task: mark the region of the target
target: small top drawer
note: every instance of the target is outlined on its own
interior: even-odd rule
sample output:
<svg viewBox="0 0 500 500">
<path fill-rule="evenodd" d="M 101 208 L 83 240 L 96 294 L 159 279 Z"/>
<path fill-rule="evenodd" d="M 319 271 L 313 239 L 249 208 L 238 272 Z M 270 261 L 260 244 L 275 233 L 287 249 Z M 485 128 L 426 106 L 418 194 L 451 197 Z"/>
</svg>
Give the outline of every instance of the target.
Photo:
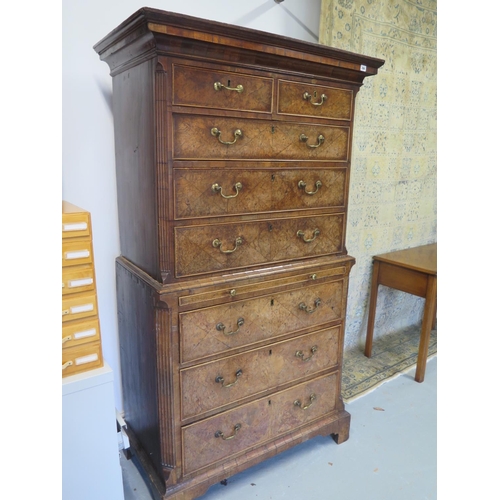
<svg viewBox="0 0 500 500">
<path fill-rule="evenodd" d="M 179 105 L 260 112 L 270 113 L 272 108 L 273 82 L 272 78 L 259 77 L 226 71 L 218 71 L 181 65 L 173 65 L 173 105 Z"/>
<path fill-rule="evenodd" d="M 280 80 L 278 86 L 278 113 L 288 115 L 312 116 L 347 121 L 351 119 L 353 96 L 352 90 L 301 83 Z"/>
<path fill-rule="evenodd" d="M 62 208 L 62 238 L 64 239 L 68 238 L 85 237 L 90 236 L 91 232 L 90 213 L 68 202 L 63 201 Z"/>
</svg>

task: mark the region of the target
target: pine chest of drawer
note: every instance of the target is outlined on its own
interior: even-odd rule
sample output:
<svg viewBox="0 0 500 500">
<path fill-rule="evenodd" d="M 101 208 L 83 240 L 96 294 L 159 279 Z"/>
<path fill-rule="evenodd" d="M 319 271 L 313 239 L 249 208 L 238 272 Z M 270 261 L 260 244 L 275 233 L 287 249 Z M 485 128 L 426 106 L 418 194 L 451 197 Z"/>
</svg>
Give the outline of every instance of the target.
<svg viewBox="0 0 500 500">
<path fill-rule="evenodd" d="M 93 254 L 91 219 L 90 213 L 64 200 L 62 206 L 62 376 L 65 377 L 103 366 L 104 362 L 101 349 L 100 334 Z"/>
<path fill-rule="evenodd" d="M 210 485 L 312 436 L 332 434 L 339 444 L 348 438 L 350 417 L 341 401 L 341 379 L 348 278 L 354 259 L 346 254 L 345 236 L 355 95 L 366 76 L 375 75 L 383 61 L 274 35 L 147 8 L 135 13 L 94 47 L 110 68 L 113 82 L 118 204 L 121 254 L 116 263 L 118 311 L 124 410 L 133 448 L 160 498 L 190 500 L 202 494 Z M 69 282 L 86 279 L 75 275 Z M 68 248 L 69 253 L 84 250 Z"/>
</svg>

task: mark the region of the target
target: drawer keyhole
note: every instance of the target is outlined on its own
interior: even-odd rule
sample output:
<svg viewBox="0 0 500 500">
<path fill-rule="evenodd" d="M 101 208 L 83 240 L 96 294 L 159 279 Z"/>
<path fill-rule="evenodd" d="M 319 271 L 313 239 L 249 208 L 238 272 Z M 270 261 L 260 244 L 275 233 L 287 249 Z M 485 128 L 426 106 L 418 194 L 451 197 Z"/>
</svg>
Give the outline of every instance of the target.
<svg viewBox="0 0 500 500">
<path fill-rule="evenodd" d="M 228 82 L 227 86 L 230 87 L 231 85 L 231 83 L 229 79 Z M 315 94 L 316 96 L 316 93 Z"/>
<path fill-rule="evenodd" d="M 271 306 L 274 306 L 274 299 L 271 299 Z"/>
<path fill-rule="evenodd" d="M 269 350 L 269 356 L 273 355 L 272 354 L 272 350 L 273 349 Z"/>
</svg>

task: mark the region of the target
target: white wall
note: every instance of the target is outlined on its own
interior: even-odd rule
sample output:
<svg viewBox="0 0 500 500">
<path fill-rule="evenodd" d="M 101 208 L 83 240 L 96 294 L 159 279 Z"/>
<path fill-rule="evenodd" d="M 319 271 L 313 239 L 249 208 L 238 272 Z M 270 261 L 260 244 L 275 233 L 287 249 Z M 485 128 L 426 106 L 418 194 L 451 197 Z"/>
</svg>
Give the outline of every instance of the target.
<svg viewBox="0 0 500 500">
<path fill-rule="evenodd" d="M 258 0 L 242 2 L 223 0 L 163 0 L 148 4 L 135 0 L 63 0 L 62 7 L 62 195 L 64 199 L 90 211 L 92 220 L 98 301 L 104 357 L 115 373 L 115 403 L 118 410 L 122 409 L 119 350 L 116 309 L 115 274 L 114 262 L 119 253 L 119 242 L 116 197 L 112 101 L 112 84 L 108 66 L 100 60 L 93 46 L 119 24 L 141 7 L 146 6 L 275 33 L 316 43 L 318 37 L 321 0 L 286 0 L 279 5 L 273 0 Z"/>
</svg>

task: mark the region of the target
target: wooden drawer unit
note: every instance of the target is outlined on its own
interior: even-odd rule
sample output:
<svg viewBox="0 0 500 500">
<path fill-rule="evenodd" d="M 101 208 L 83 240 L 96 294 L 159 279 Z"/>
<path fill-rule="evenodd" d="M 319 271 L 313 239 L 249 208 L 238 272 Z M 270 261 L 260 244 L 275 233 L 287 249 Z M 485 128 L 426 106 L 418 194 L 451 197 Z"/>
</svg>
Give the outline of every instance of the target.
<svg viewBox="0 0 500 500">
<path fill-rule="evenodd" d="M 224 459 L 241 454 L 260 443 L 271 442 L 279 436 L 298 428 L 307 423 L 321 418 L 336 410 L 336 393 L 338 372 L 329 375 L 307 383 L 299 384 L 290 389 L 275 394 L 194 424 L 182 427 L 182 436 L 184 467 L 187 474 Z"/>
<path fill-rule="evenodd" d="M 262 348 L 250 350 L 238 355 L 227 357 L 208 363 L 181 370 L 181 393 L 183 397 L 181 404 L 181 416 L 183 420 L 193 417 L 199 417 L 209 411 L 222 408 L 254 395 L 267 392 L 304 379 L 325 370 L 337 367 L 339 350 L 339 326 L 280 342 L 269 344 Z"/>
<path fill-rule="evenodd" d="M 366 76 L 373 76 L 384 61 L 293 39 L 143 7 L 93 47 L 110 68 L 112 74 L 116 147 L 117 187 L 121 255 L 116 262 L 118 313 L 124 410 L 131 443 L 158 499 L 192 500 L 205 492 L 210 485 L 313 436 L 331 434 L 339 444 L 348 438 L 350 419 L 340 396 L 346 306 L 349 274 L 354 261 L 344 248 L 355 96 Z"/>
<path fill-rule="evenodd" d="M 90 213 L 64 200 L 62 206 L 62 373 L 63 377 L 100 367 L 104 365 L 101 349 L 97 299 L 95 283 L 95 273 L 93 263 L 93 255 L 91 221 Z"/>
</svg>

